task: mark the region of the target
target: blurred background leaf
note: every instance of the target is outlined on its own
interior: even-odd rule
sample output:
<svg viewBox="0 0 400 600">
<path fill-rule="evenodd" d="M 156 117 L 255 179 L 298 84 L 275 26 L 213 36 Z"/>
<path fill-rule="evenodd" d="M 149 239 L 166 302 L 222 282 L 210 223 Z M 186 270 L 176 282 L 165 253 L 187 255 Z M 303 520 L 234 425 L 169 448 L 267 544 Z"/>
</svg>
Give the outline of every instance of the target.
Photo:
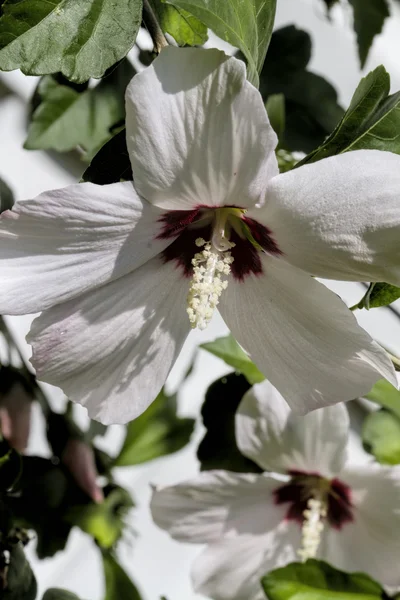
<svg viewBox="0 0 400 600">
<path fill-rule="evenodd" d="M 114 462 L 114 466 L 126 466 L 140 464 L 177 451 L 187 445 L 193 432 L 195 421 L 189 418 L 181 418 L 177 416 L 177 408 L 176 395 L 167 395 L 163 389 L 156 399 L 143 414 L 128 424 L 125 439 L 120 452 Z"/>
</svg>

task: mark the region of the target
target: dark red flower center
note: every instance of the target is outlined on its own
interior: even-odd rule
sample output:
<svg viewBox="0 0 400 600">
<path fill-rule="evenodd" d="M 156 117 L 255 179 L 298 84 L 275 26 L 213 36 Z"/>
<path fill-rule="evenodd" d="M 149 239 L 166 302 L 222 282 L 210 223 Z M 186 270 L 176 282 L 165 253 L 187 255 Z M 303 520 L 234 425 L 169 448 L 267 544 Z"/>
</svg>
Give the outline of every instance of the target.
<svg viewBox="0 0 400 600">
<path fill-rule="evenodd" d="M 195 240 L 201 238 L 210 243 L 215 235 L 215 229 L 220 220 L 223 212 L 224 234 L 226 238 L 232 245 L 230 252 L 233 259 L 231 266 L 231 273 L 237 280 L 242 281 L 251 273 L 260 275 L 263 271 L 260 253 L 264 252 L 275 255 L 282 254 L 273 238 L 270 230 L 253 219 L 246 216 L 246 210 L 235 207 L 225 207 L 219 208 L 204 206 L 200 206 L 195 209 L 186 211 L 182 210 L 164 212 L 160 219 L 161 230 L 157 238 L 171 240 L 171 244 L 163 252 L 164 262 L 175 261 L 186 277 L 192 277 L 193 273 L 192 259 L 199 250 Z"/>
<path fill-rule="evenodd" d="M 276 504 L 288 504 L 286 519 L 296 521 L 301 525 L 304 520 L 303 512 L 307 509 L 308 501 L 314 497 L 322 498 L 326 506 L 326 521 L 332 527 L 340 530 L 345 524 L 354 521 L 353 508 L 351 500 L 351 489 L 337 478 L 330 480 L 326 479 L 315 473 L 306 473 L 298 471 L 290 471 L 291 480 L 274 491 L 274 499 Z"/>
</svg>

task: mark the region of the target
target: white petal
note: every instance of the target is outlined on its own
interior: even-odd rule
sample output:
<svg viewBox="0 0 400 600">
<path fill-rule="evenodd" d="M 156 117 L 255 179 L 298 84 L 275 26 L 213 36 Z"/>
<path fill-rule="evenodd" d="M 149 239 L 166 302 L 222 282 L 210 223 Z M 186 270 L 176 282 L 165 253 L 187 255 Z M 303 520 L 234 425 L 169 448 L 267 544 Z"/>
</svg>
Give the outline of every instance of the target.
<svg viewBox="0 0 400 600">
<path fill-rule="evenodd" d="M 216 541 L 222 536 L 236 537 L 239 535 L 264 533 L 269 531 L 284 519 L 287 507 L 274 505 L 273 493 L 282 483 L 266 475 L 232 473 L 227 471 L 209 471 L 201 473 L 193 480 L 155 491 L 151 504 L 152 518 L 158 526 L 168 531 L 173 538 L 192 543 L 208 543 Z"/>
<path fill-rule="evenodd" d="M 243 62 L 231 57 L 216 49 L 177 48 L 169 47 L 164 49 L 152 65 L 134 77 L 126 91 L 126 117 L 127 139 L 136 187 L 147 200 L 163 208 L 174 209 L 192 208 L 200 205 L 215 206 L 229 205 L 252 206 L 263 200 L 267 181 L 278 173 L 274 150 L 277 138 L 269 123 L 261 96 L 257 90 L 247 81 Z"/>
<path fill-rule="evenodd" d="M 225 538 L 207 547 L 195 561 L 192 573 L 192 577 L 195 590 L 216 600 L 266 600 L 259 580 L 272 569 L 282 566 L 297 559 L 296 550 L 300 545 L 300 528 L 295 523 L 285 521 L 267 534 L 261 535 L 242 535 L 234 539 Z M 270 506 L 265 504 L 265 510 L 269 512 Z"/>
<path fill-rule="evenodd" d="M 267 380 L 252 387 L 243 397 L 236 414 L 236 439 L 241 452 L 265 469 L 277 472 L 287 472 L 293 470 L 308 472 L 316 472 L 326 477 L 332 477 L 340 471 L 346 459 L 346 449 L 349 426 L 349 417 L 345 405 L 341 403 L 334 406 L 316 410 L 303 417 L 293 414 L 282 396 Z"/>
<path fill-rule="evenodd" d="M 43 193 L 34 199 L 17 203 L 13 209 L 2 214 L 0 218 L 0 279 L 1 283 L 0 314 L 23 314 L 37 312 L 74 297 L 109 280 L 113 280 L 137 268 L 162 250 L 169 242 L 154 240 L 161 227 L 157 222 L 160 212 L 138 196 L 131 181 L 104 186 L 85 183 Z"/>
<path fill-rule="evenodd" d="M 264 275 L 260 276 L 249 275 L 243 283 L 232 280 L 221 298 L 220 311 L 232 333 L 249 352 L 252 358 L 260 369 L 283 396 L 291 408 L 299 414 L 303 414 L 313 409 L 349 400 L 367 393 L 378 379 L 384 377 L 397 386 L 395 374 L 391 363 L 384 352 L 357 323 L 354 317 L 341 300 L 324 286 L 305 273 L 287 264 L 283 260 L 268 256 L 263 258 Z"/>
<path fill-rule="evenodd" d="M 271 181 L 267 191 L 267 201 L 261 217 L 253 215 L 270 228 L 287 261 L 314 275 L 329 278 L 356 281 L 385 281 L 400 286 L 400 204 L 399 200 L 400 180 L 400 156 L 388 152 L 361 150 L 325 159 L 278 176 Z"/>
<path fill-rule="evenodd" d="M 361 467 L 347 468 L 339 475 L 340 480 L 350 486 L 354 520 L 350 523 L 345 523 L 340 530 L 330 529 L 327 533 L 320 551 L 320 556 L 339 568 L 349 571 L 362 571 L 366 572 L 381 583 L 388 586 L 400 586 L 400 578 L 399 562 L 400 550 L 400 467 L 386 468 L 379 465 L 370 465 Z"/>
<path fill-rule="evenodd" d="M 188 333 L 189 327 L 185 306 L 188 283 L 171 264 L 162 264 L 160 258 L 156 257 L 132 273 L 74 300 L 64 303 L 46 311 L 34 321 L 28 339 L 33 346 L 32 364 L 36 368 L 39 379 L 61 387 L 69 398 L 86 406 L 90 416 L 106 424 L 127 422 L 141 414 L 154 399 L 162 387 Z"/>
</svg>

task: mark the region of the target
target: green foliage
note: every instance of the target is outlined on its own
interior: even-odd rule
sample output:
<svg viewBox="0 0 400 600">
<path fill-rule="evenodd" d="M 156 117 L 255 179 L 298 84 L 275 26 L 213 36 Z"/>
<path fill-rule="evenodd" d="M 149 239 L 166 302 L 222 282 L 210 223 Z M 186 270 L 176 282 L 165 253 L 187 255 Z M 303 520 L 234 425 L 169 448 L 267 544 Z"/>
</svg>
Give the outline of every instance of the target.
<svg viewBox="0 0 400 600">
<path fill-rule="evenodd" d="M 390 16 L 389 6 L 387 0 L 356 0 L 348 0 L 353 9 L 354 19 L 354 27 L 357 37 L 358 49 L 361 66 L 363 69 L 371 46 L 375 36 L 381 33 L 386 18 Z"/>
<path fill-rule="evenodd" d="M 195 16 L 221 38 L 241 50 L 246 58 L 248 67 L 247 77 L 257 88 L 259 84 L 259 73 L 262 68 L 272 32 L 276 8 L 276 0 L 231 0 L 225 3 L 218 0 L 171 0 L 170 3 L 187 11 Z"/>
<path fill-rule="evenodd" d="M 65 517 L 72 525 L 76 525 L 95 539 L 97 543 L 101 548 L 108 549 L 112 548 L 121 537 L 124 530 L 124 518 L 129 511 L 134 505 L 130 494 L 122 488 L 114 486 L 108 490 L 105 490 L 106 496 L 104 500 L 101 504 L 97 504 L 91 503 L 80 506 L 76 505 L 66 511 Z"/>
<path fill-rule="evenodd" d="M 321 146 L 304 158 L 298 165 L 315 162 L 324 158 L 353 150 L 366 149 L 374 149 L 388 151 L 400 154 L 400 92 L 389 96 L 390 84 L 390 77 L 383 66 L 379 66 L 365 77 L 361 81 L 354 94 L 349 107 L 337 127 Z"/>
<path fill-rule="evenodd" d="M 232 373 L 211 384 L 207 391 L 201 413 L 206 433 L 198 448 L 197 456 L 201 464 L 201 470 L 222 469 L 239 472 L 254 472 L 258 473 L 263 471 L 255 463 L 241 454 L 236 444 L 235 429 L 235 417 L 236 411 L 244 395 L 251 387 L 247 379 L 242 375 Z"/>
<path fill-rule="evenodd" d="M 128 424 L 126 435 L 121 451 L 115 461 L 113 466 L 126 466 L 139 464 L 178 451 L 188 443 L 193 432 L 195 421 L 189 418 L 181 418 L 177 416 L 177 408 L 176 395 L 168 396 L 163 389 L 155 400 L 143 414 Z"/>
<path fill-rule="evenodd" d="M 73 0 L 56 0 L 49 2 L 42 0 L 5 0 L 2 6 L 2 15 L 0 19 L 0 70 L 7 71 L 19 68 L 25 73 L 31 75 L 40 75 L 60 72 L 73 82 L 86 82 L 90 77 L 101 78 L 106 70 L 126 55 L 134 43 L 141 20 L 142 0 L 88 0 L 84 2 Z"/>
<path fill-rule="evenodd" d="M 285 99 L 283 94 L 272 94 L 267 99 L 266 106 L 266 110 L 272 127 L 277 135 L 279 142 L 283 139 L 285 128 Z"/>
<path fill-rule="evenodd" d="M 373 455 L 380 463 L 392 465 L 400 464 L 400 418 L 393 413 L 385 409 L 381 409 L 380 411 L 374 412 L 368 415 L 363 424 L 362 437 L 364 448 Z"/>
<path fill-rule="evenodd" d="M 126 142 L 126 133 L 124 128 L 110 139 L 100 150 L 95 156 L 82 176 L 82 180 L 102 185 L 128 180 L 133 180 L 133 175 Z"/>
<path fill-rule="evenodd" d="M 113 554 L 106 552 L 108 553 L 103 553 L 103 565 L 105 577 L 105 583 L 106 591 L 104 600 L 141 600 L 141 596 L 136 587 L 125 572 L 112 555 Z"/>
<path fill-rule="evenodd" d="M 185 10 L 177 8 L 169 4 L 167 4 L 162 0 L 149 0 L 158 21 L 163 31 L 171 35 L 180 46 L 189 45 L 191 46 L 204 44 L 208 38 L 207 27 L 195 17 Z"/>
<path fill-rule="evenodd" d="M 288 150 L 310 152 L 323 142 L 327 135 L 331 133 L 343 114 L 342 108 L 338 105 L 336 92 L 333 86 L 322 77 L 307 70 L 307 66 L 311 58 L 311 39 L 308 33 L 293 26 L 288 26 L 277 30 L 273 33 L 263 68 L 260 77 L 260 91 L 263 97 L 267 102 L 269 97 L 279 94 L 283 94 L 285 98 L 285 130 L 283 135 L 279 138 L 281 146 Z"/>
<path fill-rule="evenodd" d="M 78 596 L 66 590 L 54 588 L 47 590 L 43 596 L 42 600 L 80 600 Z"/>
<path fill-rule="evenodd" d="M 392 412 L 400 419 L 400 391 L 397 389 L 385 379 L 382 379 L 377 382 L 369 393 L 365 395 L 365 398 L 376 403 Z"/>
<path fill-rule="evenodd" d="M 22 468 L 21 457 L 17 451 L 10 447 L 10 446 L 6 440 L 1 439 L 1 429 L 0 432 L 0 492 L 12 489 L 17 484 L 21 474 Z"/>
<path fill-rule="evenodd" d="M 70 439 L 84 440 L 85 437 L 83 433 L 70 416 L 66 414 L 60 414 L 51 412 L 48 416 L 47 421 L 47 438 L 54 455 L 61 458 L 67 443 Z"/>
<path fill-rule="evenodd" d="M 8 185 L 3 181 L 5 180 L 0 179 L 0 215 L 3 211 L 11 209 L 14 203 L 14 199 L 13 194 L 11 190 Z"/>
<path fill-rule="evenodd" d="M 9 567 L 6 573 L 6 582 L 7 586 L 5 590 L 1 591 L 2 581 L 0 576 L 0 594 L 2 600 L 35 600 L 37 592 L 37 585 L 35 577 L 29 563 L 26 558 L 21 544 L 19 543 L 12 546 L 10 550 L 10 559 Z M 3 569 L 0 564 L 0 575 L 2 575 Z"/>
<path fill-rule="evenodd" d="M 54 149 L 62 153 L 79 147 L 84 151 L 86 159 L 90 159 L 95 153 L 112 135 L 112 128 L 124 122 L 125 112 L 124 96 L 126 87 L 135 72 L 128 60 L 123 60 L 121 64 L 93 88 L 77 91 L 76 86 L 72 86 L 67 80 L 50 76 L 43 77 L 38 87 L 39 103 L 33 114 L 24 148 L 29 149 Z"/>
<path fill-rule="evenodd" d="M 362 309 L 364 308 L 368 310 L 372 308 L 387 306 L 393 302 L 400 298 L 400 288 L 386 283 L 381 282 L 377 283 L 371 283 L 366 293 L 360 301 L 354 308 Z"/>
<path fill-rule="evenodd" d="M 309 560 L 305 563 L 291 563 L 285 567 L 274 570 L 262 578 L 262 585 L 268 600 L 379 600 L 385 596 L 384 591 L 381 586 L 367 575 L 362 573 L 347 573 L 334 568 L 324 562 L 315 560 Z"/>
<path fill-rule="evenodd" d="M 204 343 L 200 347 L 221 359 L 227 364 L 232 367 L 237 371 L 243 374 L 252 385 L 263 381 L 265 377 L 242 349 L 231 334 L 227 335 L 229 336 L 218 338 L 212 342 Z"/>
</svg>

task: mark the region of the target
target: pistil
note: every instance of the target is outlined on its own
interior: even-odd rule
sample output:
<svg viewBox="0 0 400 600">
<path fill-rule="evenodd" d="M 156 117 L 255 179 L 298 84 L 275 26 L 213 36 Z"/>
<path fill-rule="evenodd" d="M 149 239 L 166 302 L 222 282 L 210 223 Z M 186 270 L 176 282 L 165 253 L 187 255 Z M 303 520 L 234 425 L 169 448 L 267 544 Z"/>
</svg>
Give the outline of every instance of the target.
<svg viewBox="0 0 400 600">
<path fill-rule="evenodd" d="M 301 548 L 297 551 L 299 556 L 303 562 L 310 558 L 315 558 L 321 539 L 321 535 L 324 528 L 324 520 L 327 515 L 327 509 L 326 502 L 320 498 L 315 497 L 309 499 L 307 503 L 307 509 L 303 511 L 302 538 Z"/>
<path fill-rule="evenodd" d="M 224 230 L 217 230 L 213 237 L 212 243 L 208 242 L 201 238 L 196 239 L 196 244 L 199 248 L 203 247 L 203 251 L 196 253 L 192 261 L 193 271 L 193 275 L 187 300 L 188 307 L 187 312 L 192 328 L 197 328 L 204 330 L 210 322 L 222 292 L 227 288 L 228 281 L 222 277 L 230 274 L 233 258 L 228 250 L 235 245 L 225 238 L 224 234 Z M 217 244 L 214 243 L 215 236 L 217 236 Z"/>
</svg>

